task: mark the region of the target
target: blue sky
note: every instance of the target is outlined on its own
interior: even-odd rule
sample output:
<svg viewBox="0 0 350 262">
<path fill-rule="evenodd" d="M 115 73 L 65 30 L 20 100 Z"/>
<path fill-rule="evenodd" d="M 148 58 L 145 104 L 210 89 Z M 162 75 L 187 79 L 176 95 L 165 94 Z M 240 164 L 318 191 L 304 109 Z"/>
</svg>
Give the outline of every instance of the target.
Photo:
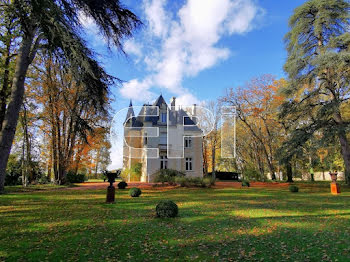
<svg viewBox="0 0 350 262">
<path fill-rule="evenodd" d="M 124 46 L 127 56 L 120 54 L 117 50 L 107 51 L 105 41 L 97 32 L 96 27 L 89 18 L 82 15 L 81 20 L 85 28 L 86 37 L 90 46 L 100 55 L 99 59 L 104 65 L 108 73 L 125 81 L 123 85 L 111 89 L 116 101 L 111 105 L 116 112 L 122 108 L 127 107 L 131 98 L 136 105 L 154 101 L 161 92 L 168 102 L 172 96 L 177 96 L 177 103 L 184 105 L 189 105 L 216 99 L 224 94 L 227 88 L 242 85 L 253 77 L 265 74 L 272 74 L 279 78 L 284 76 L 283 67 L 286 57 L 286 53 L 283 38 L 288 31 L 288 20 L 294 9 L 302 4 L 305 0 L 282 1 L 270 0 L 183 0 L 179 1 L 161 0 L 123 0 L 123 4 L 139 16 L 144 24 L 135 34 L 134 38 L 125 41 Z M 114 167 L 120 165 L 113 162 Z"/>
<path fill-rule="evenodd" d="M 286 56 L 283 37 L 288 30 L 288 20 L 294 9 L 306 1 L 300 0 L 287 1 L 265 0 L 256 1 L 244 0 L 195 0 L 183 1 L 149 0 L 140 1 L 124 0 L 123 4 L 137 14 L 145 25 L 137 31 L 134 38 L 125 42 L 125 50 L 128 56 L 120 55 L 117 51 L 107 52 L 105 43 L 89 20 L 85 18 L 89 44 L 97 53 L 101 54 L 100 59 L 109 73 L 125 81 L 124 87 L 111 89 L 117 102 L 112 105 L 116 110 L 127 105 L 130 98 L 137 104 L 150 102 L 162 92 L 168 101 L 174 95 L 184 102 L 213 100 L 224 94 L 226 88 L 241 85 L 253 77 L 268 73 L 280 77 L 284 77 L 283 66 Z M 203 44 L 203 52 L 209 51 L 212 57 L 200 59 L 194 63 L 207 63 L 207 65 L 188 65 L 192 63 L 180 61 L 195 59 Z M 171 43 L 176 47 L 164 47 L 166 42 L 176 41 L 169 39 L 177 35 L 176 30 L 181 43 Z M 156 52 L 170 52 L 174 51 L 180 53 L 168 58 L 163 54 L 156 54 Z M 221 21 L 217 22 L 219 14 L 228 9 L 231 4 L 233 10 L 227 12 L 227 16 L 222 16 Z M 160 68 L 170 64 L 169 70 L 176 72 L 170 75 Z M 186 28 L 171 29 L 171 23 L 177 23 Z M 226 28 L 230 22 L 235 24 L 231 32 Z M 193 26 L 191 19 L 201 23 L 200 27 Z M 196 30 L 204 29 L 203 35 L 196 36 Z M 198 39 L 198 43 L 192 45 L 187 43 Z M 210 25 L 216 22 L 217 26 L 210 29 Z M 210 12 L 208 16 L 205 11 L 206 5 Z M 180 9 L 184 10 L 182 18 L 179 14 Z M 206 32 L 217 37 L 205 36 Z M 177 72 L 178 66 L 182 68 L 182 72 Z M 147 60 L 156 60 L 151 62 L 147 66 Z M 163 79 L 148 80 L 155 77 Z M 181 53 L 185 53 L 185 58 L 181 57 Z M 197 10 L 186 11 L 192 8 Z M 184 94 L 188 96 L 181 99 Z M 234 16 L 238 17 L 236 22 Z"/>
</svg>

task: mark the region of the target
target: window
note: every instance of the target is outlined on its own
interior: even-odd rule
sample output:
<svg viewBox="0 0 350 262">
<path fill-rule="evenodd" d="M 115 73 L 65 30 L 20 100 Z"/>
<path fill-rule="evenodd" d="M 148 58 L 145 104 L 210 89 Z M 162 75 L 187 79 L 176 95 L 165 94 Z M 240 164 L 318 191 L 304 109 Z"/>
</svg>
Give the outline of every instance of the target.
<svg viewBox="0 0 350 262">
<path fill-rule="evenodd" d="M 185 116 L 183 120 L 184 121 L 184 125 L 192 125 L 192 123 L 190 117 L 186 116 Z"/>
<path fill-rule="evenodd" d="M 167 133 L 161 133 L 160 135 L 160 139 L 159 144 L 166 145 L 167 143 Z"/>
<path fill-rule="evenodd" d="M 186 158 L 186 163 L 185 170 L 188 171 L 192 171 L 192 158 Z"/>
<path fill-rule="evenodd" d="M 167 169 L 167 165 L 168 161 L 167 160 L 167 156 L 160 156 L 160 169 Z"/>
<path fill-rule="evenodd" d="M 144 136 L 144 144 L 147 145 L 148 141 L 147 133 L 145 133 Z"/>
<path fill-rule="evenodd" d="M 186 148 L 191 148 L 192 146 L 192 139 L 188 137 L 185 137 L 184 141 L 185 147 Z"/>
<path fill-rule="evenodd" d="M 167 121 L 167 113 L 161 113 L 161 121 L 162 123 L 166 123 Z"/>
</svg>

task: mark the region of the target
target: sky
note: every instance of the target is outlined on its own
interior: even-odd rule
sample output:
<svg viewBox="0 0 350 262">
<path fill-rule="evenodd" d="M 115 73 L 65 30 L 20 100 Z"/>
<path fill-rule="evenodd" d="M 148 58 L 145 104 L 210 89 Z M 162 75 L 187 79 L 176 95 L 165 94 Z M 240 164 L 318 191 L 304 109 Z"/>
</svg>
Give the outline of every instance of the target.
<svg viewBox="0 0 350 262">
<path fill-rule="evenodd" d="M 177 99 L 177 104 L 188 105 L 205 103 L 224 95 L 226 89 L 243 85 L 252 78 L 265 74 L 272 74 L 278 78 L 285 77 L 283 70 L 283 65 L 286 59 L 285 45 L 283 39 L 288 30 L 288 20 L 295 8 L 303 4 L 305 0 L 282 1 L 270 0 L 153 0 L 122 0 L 123 5 L 135 13 L 144 24 L 135 33 L 133 38 L 124 40 L 124 49 L 126 55 L 112 47 L 109 51 L 105 41 L 90 18 L 81 15 L 81 21 L 85 29 L 85 36 L 90 47 L 98 54 L 98 58 L 108 73 L 123 80 L 123 84 L 111 88 L 114 100 L 112 107 L 115 113 L 128 106 L 131 98 L 134 105 L 141 105 L 145 103 L 152 103 L 161 93 L 168 102 L 174 95 Z M 120 144 L 112 147 L 112 163 L 110 168 L 120 167 L 121 163 L 120 150 Z M 119 124 L 124 120 L 122 116 L 118 116 Z"/>
</svg>

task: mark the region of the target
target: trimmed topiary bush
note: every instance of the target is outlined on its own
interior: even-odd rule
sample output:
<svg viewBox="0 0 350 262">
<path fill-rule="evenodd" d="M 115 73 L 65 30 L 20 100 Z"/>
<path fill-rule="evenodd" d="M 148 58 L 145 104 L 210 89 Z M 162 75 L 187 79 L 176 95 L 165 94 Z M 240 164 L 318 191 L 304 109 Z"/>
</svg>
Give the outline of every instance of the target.
<svg viewBox="0 0 350 262">
<path fill-rule="evenodd" d="M 168 218 L 172 217 L 176 217 L 178 214 L 178 208 L 177 204 L 170 200 L 161 200 L 156 207 L 156 213 L 157 217 Z"/>
<path fill-rule="evenodd" d="M 130 196 L 133 197 L 139 197 L 141 194 L 142 193 L 140 189 L 138 188 L 131 188 L 129 192 Z"/>
<path fill-rule="evenodd" d="M 297 186 L 293 185 L 289 186 L 290 193 L 291 192 L 293 192 L 294 193 L 299 191 L 299 188 Z"/>
<path fill-rule="evenodd" d="M 126 182 L 122 181 L 120 182 L 119 182 L 117 186 L 118 186 L 119 189 L 125 189 L 128 185 Z"/>
<path fill-rule="evenodd" d="M 242 186 L 245 187 L 243 186 L 250 187 L 250 185 L 249 181 L 242 181 Z"/>
</svg>

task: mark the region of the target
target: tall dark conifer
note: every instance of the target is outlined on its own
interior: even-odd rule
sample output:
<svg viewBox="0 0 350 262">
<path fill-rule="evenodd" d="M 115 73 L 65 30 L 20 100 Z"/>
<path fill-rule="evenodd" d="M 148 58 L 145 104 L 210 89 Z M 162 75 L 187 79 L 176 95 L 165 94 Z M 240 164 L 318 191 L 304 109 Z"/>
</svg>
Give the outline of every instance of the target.
<svg viewBox="0 0 350 262">
<path fill-rule="evenodd" d="M 14 137 L 24 93 L 24 86 L 28 69 L 39 49 L 45 48 L 63 64 L 69 68 L 75 80 L 84 88 L 83 92 L 89 93 L 90 103 L 103 111 L 105 104 L 104 98 L 109 87 L 115 80 L 112 76 L 108 75 L 95 59 L 94 54 L 86 45 L 80 34 L 81 28 L 79 16 L 84 15 L 94 20 L 99 28 L 101 34 L 109 43 L 121 48 L 123 38 L 131 36 L 133 32 L 141 23 L 135 14 L 123 7 L 119 0 L 15 0 L 13 1 L 2 1 L 0 8 L 1 16 L 6 16 L 18 24 L 19 38 L 18 49 L 10 93 L 6 107 L 4 118 L 1 124 L 0 133 L 0 194 L 4 189 L 4 180 L 6 167 Z"/>
<path fill-rule="evenodd" d="M 321 132 L 324 138 L 337 137 L 340 143 L 341 152 L 344 160 L 347 183 L 350 184 L 350 147 L 347 135 L 350 125 L 350 119 L 344 119 L 344 108 L 350 95 L 349 83 L 350 79 L 350 50 L 349 15 L 350 5 L 348 0 L 310 0 L 295 10 L 289 22 L 290 31 L 286 36 L 286 41 L 288 57 L 284 68 L 288 75 L 289 85 L 284 91 L 289 96 L 289 100 L 282 106 L 281 118 L 287 117 L 296 124 L 288 142 L 284 144 L 285 154 L 293 155 L 298 147 L 313 136 L 315 132 Z"/>
</svg>

